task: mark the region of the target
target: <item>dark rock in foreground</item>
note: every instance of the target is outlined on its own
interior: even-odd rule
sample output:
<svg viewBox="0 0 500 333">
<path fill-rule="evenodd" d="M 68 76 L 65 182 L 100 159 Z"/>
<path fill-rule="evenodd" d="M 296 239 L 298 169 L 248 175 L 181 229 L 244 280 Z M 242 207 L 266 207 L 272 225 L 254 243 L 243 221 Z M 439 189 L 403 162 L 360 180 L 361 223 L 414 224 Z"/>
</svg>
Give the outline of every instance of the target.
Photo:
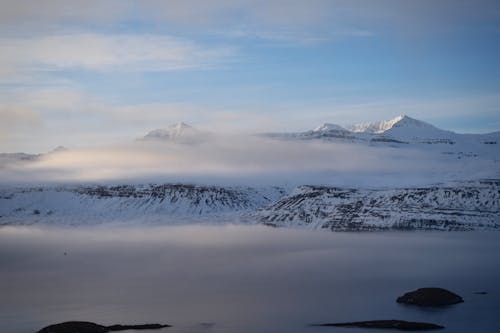
<svg viewBox="0 0 500 333">
<path fill-rule="evenodd" d="M 376 320 L 372 321 L 351 322 L 341 323 L 332 323 L 318 324 L 313 326 L 334 327 L 357 327 L 362 328 L 385 329 L 393 329 L 405 331 L 416 331 L 437 330 L 442 329 L 445 327 L 436 324 L 420 322 L 412 322 L 400 320 Z"/>
<path fill-rule="evenodd" d="M 402 303 L 415 305 L 422 306 L 443 306 L 455 304 L 464 302 L 462 298 L 458 295 L 445 289 L 439 288 L 420 288 L 420 289 L 410 292 L 404 294 L 404 295 L 397 298 L 397 303 Z"/>
<path fill-rule="evenodd" d="M 171 327 L 171 325 L 154 324 L 132 325 L 119 325 L 105 326 L 89 322 L 72 321 L 51 325 L 46 327 L 38 331 L 37 333 L 104 333 L 116 331 L 133 330 L 140 330 L 159 329 L 167 327 Z"/>
</svg>

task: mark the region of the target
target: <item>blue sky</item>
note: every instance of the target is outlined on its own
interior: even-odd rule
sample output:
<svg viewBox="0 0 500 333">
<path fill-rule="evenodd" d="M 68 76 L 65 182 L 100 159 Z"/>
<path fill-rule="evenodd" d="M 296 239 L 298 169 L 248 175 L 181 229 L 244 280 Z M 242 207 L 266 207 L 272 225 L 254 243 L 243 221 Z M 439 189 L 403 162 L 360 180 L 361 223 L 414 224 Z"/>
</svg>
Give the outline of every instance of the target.
<svg viewBox="0 0 500 333">
<path fill-rule="evenodd" d="M 500 130 L 500 6 L 497 1 L 480 0 L 402 1 L 391 0 L 231 1 L 153 1 L 81 1 L 46 0 L 42 1 L 0 1 L 0 151 L 44 152 L 58 145 L 81 146 L 132 140 L 150 130 L 182 120 L 204 129 L 253 132 L 306 130 L 324 122 L 345 124 L 391 118 L 404 113 L 443 128 L 460 132 L 487 132 Z"/>
</svg>

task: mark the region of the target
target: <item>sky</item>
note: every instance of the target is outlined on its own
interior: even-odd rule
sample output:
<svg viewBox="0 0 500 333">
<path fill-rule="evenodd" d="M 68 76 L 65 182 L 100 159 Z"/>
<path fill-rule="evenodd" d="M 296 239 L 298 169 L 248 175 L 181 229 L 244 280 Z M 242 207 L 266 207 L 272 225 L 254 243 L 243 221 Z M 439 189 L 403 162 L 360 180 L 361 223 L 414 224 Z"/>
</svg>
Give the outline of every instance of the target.
<svg viewBox="0 0 500 333">
<path fill-rule="evenodd" d="M 60 0 L 0 0 L 0 152 L 45 152 L 57 146 L 83 147 L 132 141 L 153 129 L 184 121 L 200 129 L 229 132 L 304 131 L 326 122 L 343 125 L 391 118 L 403 113 L 442 128 L 464 133 L 480 133 L 500 130 L 500 5 L 497 0 L 377 0 L 265 0 L 161 1 L 103 0 L 70 1 Z"/>
</svg>

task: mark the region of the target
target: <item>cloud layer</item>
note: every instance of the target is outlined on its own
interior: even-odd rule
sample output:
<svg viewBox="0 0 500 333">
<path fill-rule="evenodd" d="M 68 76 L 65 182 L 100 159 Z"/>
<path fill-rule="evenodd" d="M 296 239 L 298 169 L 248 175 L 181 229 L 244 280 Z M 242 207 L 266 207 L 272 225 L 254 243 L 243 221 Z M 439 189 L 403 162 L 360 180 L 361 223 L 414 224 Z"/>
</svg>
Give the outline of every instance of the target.
<svg viewBox="0 0 500 333">
<path fill-rule="evenodd" d="M 8 165 L 0 171 L 0 176 L 6 183 L 97 182 L 176 182 L 221 183 L 255 185 L 280 185 L 322 184 L 380 186 L 407 185 L 451 180 L 488 177 L 495 173 L 495 163 L 481 160 L 461 161 L 435 153 L 417 150 L 366 146 L 351 144 L 293 141 L 281 141 L 255 137 L 220 135 L 212 135 L 208 141 L 198 144 L 178 144 L 166 142 L 137 142 L 133 144 L 90 148 L 73 149 L 50 153 L 36 161 Z"/>
<path fill-rule="evenodd" d="M 126 35 L 71 34 L 63 35 L 28 38 L 6 38 L 0 39 L 0 73 L 6 74 L 27 71 L 47 71 L 71 69 L 95 70 L 100 71 L 118 70 L 125 71 L 165 71 L 204 67 L 213 65 L 217 61 L 231 53 L 230 48 L 204 48 L 190 41 L 167 36 L 149 35 Z M 5 76 L 2 80 L 8 80 Z"/>
</svg>

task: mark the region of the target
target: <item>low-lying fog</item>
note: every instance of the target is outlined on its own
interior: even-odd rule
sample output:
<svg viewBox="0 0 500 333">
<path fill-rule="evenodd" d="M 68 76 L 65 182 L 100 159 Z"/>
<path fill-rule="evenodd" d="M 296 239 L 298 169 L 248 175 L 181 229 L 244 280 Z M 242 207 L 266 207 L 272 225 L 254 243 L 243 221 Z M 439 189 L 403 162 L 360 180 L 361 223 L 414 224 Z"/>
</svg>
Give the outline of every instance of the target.
<svg viewBox="0 0 500 333">
<path fill-rule="evenodd" d="M 473 155 L 460 155 L 452 145 L 441 146 L 429 145 L 423 149 L 416 149 L 407 145 L 397 147 L 310 141 L 283 141 L 250 136 L 239 136 L 219 135 L 205 142 L 188 144 L 163 142 L 136 142 L 132 144 L 89 148 L 77 148 L 49 153 L 34 161 L 0 165 L 0 183 L 95 182 L 181 182 L 254 184 L 265 185 L 271 183 L 275 185 L 329 184 L 355 186 L 386 186 L 424 184 L 447 181 L 499 177 L 498 161 Z"/>
<path fill-rule="evenodd" d="M 68 320 L 87 320 L 103 324 L 160 322 L 175 325 L 161 332 L 260 332 L 358 332 L 357 329 L 342 329 L 307 327 L 308 323 L 382 319 L 399 319 L 425 321 L 445 325 L 450 332 L 499 332 L 500 295 L 500 234 L 496 232 L 452 233 L 415 232 L 409 233 L 330 233 L 299 231 L 260 227 L 227 226 L 221 227 L 186 226 L 139 229 L 48 229 L 4 227 L 0 229 L 0 331 L 14 333 L 34 332 L 45 325 Z M 427 286 L 437 286 L 449 289 L 463 296 L 465 303 L 442 309 L 423 309 L 397 304 L 394 299 L 404 292 Z M 476 291 L 488 291 L 487 295 L 477 295 Z"/>
</svg>

